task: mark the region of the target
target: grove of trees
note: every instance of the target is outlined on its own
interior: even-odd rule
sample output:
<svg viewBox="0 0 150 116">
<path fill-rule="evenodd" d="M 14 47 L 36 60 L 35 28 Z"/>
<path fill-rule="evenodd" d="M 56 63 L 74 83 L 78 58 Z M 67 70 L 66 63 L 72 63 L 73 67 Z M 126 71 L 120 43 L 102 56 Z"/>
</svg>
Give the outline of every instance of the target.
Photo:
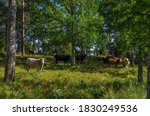
<svg viewBox="0 0 150 116">
<path fill-rule="evenodd" d="M 92 48 L 94 55 L 103 55 L 105 56 L 110 53 L 114 55 L 123 55 L 129 57 L 132 61 L 132 65 L 134 65 L 134 60 L 137 60 L 138 68 L 138 82 L 143 85 L 143 74 L 142 76 L 143 68 L 143 60 L 147 58 L 147 98 L 150 98 L 150 6 L 150 1 L 148 0 L 105 0 L 0 0 L 0 16 L 1 14 L 0 23 L 0 51 L 4 53 L 6 50 L 5 75 L 5 81 L 13 81 L 15 73 L 15 58 L 16 52 L 21 54 L 23 56 L 28 53 L 28 51 L 32 50 L 38 53 L 49 55 L 53 55 L 54 53 L 63 54 L 70 54 L 72 57 L 72 65 L 76 64 L 75 58 L 75 54 L 85 53 L 90 55 Z"/>
</svg>

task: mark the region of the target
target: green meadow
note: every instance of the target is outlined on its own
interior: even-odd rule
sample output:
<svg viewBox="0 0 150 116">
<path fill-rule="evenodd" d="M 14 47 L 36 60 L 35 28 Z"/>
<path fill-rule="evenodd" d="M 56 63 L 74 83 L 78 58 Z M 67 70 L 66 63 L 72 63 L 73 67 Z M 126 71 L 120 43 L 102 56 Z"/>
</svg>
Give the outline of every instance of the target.
<svg viewBox="0 0 150 116">
<path fill-rule="evenodd" d="M 4 66 L 1 62 L 0 67 L 0 98 L 5 99 L 141 99 L 145 98 L 146 90 L 145 86 L 146 78 L 146 69 L 144 66 L 144 84 L 142 85 L 138 84 L 137 81 L 137 67 L 124 68 L 120 68 L 103 66 L 99 64 L 90 64 L 90 65 L 86 63 L 82 64 L 78 64 L 73 66 L 60 64 L 59 66 L 53 65 L 55 64 L 49 63 L 45 64 L 44 69 L 43 71 L 39 72 L 36 71 L 36 69 L 31 69 L 31 73 L 27 73 L 25 66 L 21 64 L 17 64 L 16 66 L 16 70 L 15 81 L 13 82 L 5 82 L 3 81 L 4 75 Z"/>
</svg>

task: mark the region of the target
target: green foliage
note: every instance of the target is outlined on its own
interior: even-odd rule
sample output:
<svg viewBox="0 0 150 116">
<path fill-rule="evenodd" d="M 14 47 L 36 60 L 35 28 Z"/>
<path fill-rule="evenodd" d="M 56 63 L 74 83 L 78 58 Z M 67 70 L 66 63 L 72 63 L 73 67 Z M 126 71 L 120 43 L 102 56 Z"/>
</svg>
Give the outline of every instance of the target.
<svg viewBox="0 0 150 116">
<path fill-rule="evenodd" d="M 5 42 L 6 36 L 5 38 L 6 34 L 6 24 L 8 17 L 8 8 L 6 6 L 6 1 L 2 1 L 4 2 L 0 2 L 0 14 L 1 18 L 0 19 L 0 51 L 1 53 L 5 51 L 5 46 L 6 48 L 5 44 Z"/>
<path fill-rule="evenodd" d="M 134 55 L 135 54 L 142 57 L 147 55 L 146 54 L 145 52 L 147 48 L 147 37 L 149 25 L 150 25 L 149 20 L 149 15 L 150 9 L 148 6 L 149 3 L 150 5 L 150 2 L 146 0 L 146 1 L 133 0 L 123 1 L 118 0 L 112 1 L 108 0 L 110 1 L 100 1 L 99 8 L 99 12 L 104 18 L 104 22 L 107 26 L 107 34 L 112 34 L 116 33 L 116 38 L 115 36 L 114 40 L 117 46 L 117 49 L 114 51 L 118 54 L 127 54 L 128 52 L 130 53 L 134 51 Z M 145 55 L 141 54 L 143 51 Z M 140 54 L 139 53 L 140 50 Z"/>
<path fill-rule="evenodd" d="M 47 49 L 43 52 L 50 52 L 64 53 L 64 52 L 68 53 L 72 52 L 72 48 L 74 49 L 75 46 L 79 47 L 80 49 L 84 49 L 93 47 L 93 45 L 98 44 L 94 41 L 99 38 L 99 33 L 101 33 L 103 27 L 101 21 L 102 21 L 102 17 L 100 17 L 97 11 L 99 6 L 98 7 L 97 0 L 89 1 L 85 0 L 81 1 L 79 0 L 73 1 L 75 0 L 71 1 L 63 0 L 65 1 L 57 0 L 55 1 L 28 1 L 28 11 L 26 15 L 25 24 L 27 29 L 27 35 L 25 35 L 30 37 L 30 38 L 34 37 L 38 37 L 43 42 L 42 46 L 44 50 Z M 74 47 L 72 47 L 74 43 Z"/>
</svg>

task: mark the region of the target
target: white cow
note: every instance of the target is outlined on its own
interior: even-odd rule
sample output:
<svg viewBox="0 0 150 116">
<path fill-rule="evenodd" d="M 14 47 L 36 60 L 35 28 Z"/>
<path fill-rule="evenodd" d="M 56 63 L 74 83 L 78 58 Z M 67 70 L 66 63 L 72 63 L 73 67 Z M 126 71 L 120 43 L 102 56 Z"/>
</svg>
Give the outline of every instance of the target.
<svg viewBox="0 0 150 116">
<path fill-rule="evenodd" d="M 130 60 L 127 58 L 123 58 L 122 61 L 123 67 L 128 68 L 130 64 Z"/>
<path fill-rule="evenodd" d="M 26 67 L 28 72 L 30 72 L 30 68 L 37 68 L 37 71 L 39 71 L 43 69 L 44 61 L 45 63 L 45 58 L 37 58 L 39 59 L 33 58 L 27 58 L 26 63 Z"/>
</svg>

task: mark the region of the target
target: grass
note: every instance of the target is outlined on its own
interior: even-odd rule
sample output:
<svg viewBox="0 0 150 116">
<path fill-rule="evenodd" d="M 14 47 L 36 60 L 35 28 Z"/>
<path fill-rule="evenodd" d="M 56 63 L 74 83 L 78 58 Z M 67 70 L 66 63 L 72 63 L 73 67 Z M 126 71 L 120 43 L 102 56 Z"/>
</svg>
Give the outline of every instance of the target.
<svg viewBox="0 0 150 116">
<path fill-rule="evenodd" d="M 127 68 L 129 69 L 121 68 L 110 68 L 102 66 L 98 64 L 94 65 L 90 64 L 86 64 L 71 66 L 65 66 L 61 64 L 58 66 L 56 66 L 52 64 L 47 64 L 42 72 L 38 73 L 35 69 L 32 69 L 30 74 L 27 73 L 23 65 L 17 65 L 16 68 L 15 82 L 6 82 L 8 83 L 3 82 L 4 74 L 4 68 L 2 64 L 0 64 L 0 98 L 9 99 L 13 99 L 15 98 L 20 99 L 24 98 L 31 99 L 44 99 L 42 98 L 49 99 L 104 99 L 141 99 L 145 97 L 145 84 L 141 86 L 137 82 L 137 68 Z M 144 69 L 144 79 L 146 76 L 146 69 Z"/>
</svg>

